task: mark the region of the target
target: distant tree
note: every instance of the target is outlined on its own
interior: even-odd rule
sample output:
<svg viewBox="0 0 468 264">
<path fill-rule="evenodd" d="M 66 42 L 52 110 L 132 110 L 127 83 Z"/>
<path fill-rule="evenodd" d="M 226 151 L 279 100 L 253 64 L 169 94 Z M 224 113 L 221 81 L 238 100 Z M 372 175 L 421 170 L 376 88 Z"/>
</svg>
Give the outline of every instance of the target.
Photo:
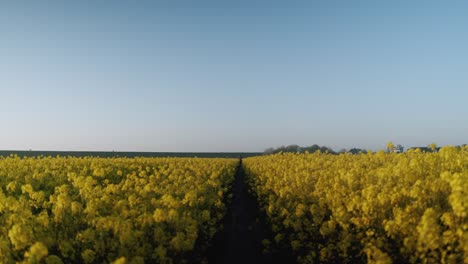
<svg viewBox="0 0 468 264">
<path fill-rule="evenodd" d="M 299 152 L 300 148 L 298 145 L 290 145 L 286 147 L 285 148 L 284 152 Z"/>
<path fill-rule="evenodd" d="M 315 144 L 314 145 L 306 147 L 301 147 L 297 145 L 293 145 L 283 146 L 275 148 L 269 148 L 264 151 L 265 154 L 273 154 L 283 152 L 290 152 L 294 153 L 298 152 L 302 153 L 306 152 L 313 153 L 320 150 L 321 152 L 335 154 L 335 152 L 330 148 L 324 146 L 320 147 L 319 145 Z"/>
<path fill-rule="evenodd" d="M 390 152 L 392 152 L 395 146 L 394 145 L 391 141 L 387 143 L 386 148 L 387 146 L 387 151 Z"/>
<path fill-rule="evenodd" d="M 318 150 L 320 150 L 320 146 L 319 146 L 316 144 L 314 144 L 314 145 L 306 147 L 305 147 L 301 150 L 306 151 L 310 152 L 308 153 L 313 153 L 317 151 Z"/>
<path fill-rule="evenodd" d="M 333 153 L 333 149 L 332 151 L 330 148 L 323 146 L 321 148 L 320 146 L 320 151 L 323 153 Z"/>
<path fill-rule="evenodd" d="M 412 150 L 419 149 L 420 152 L 433 152 L 433 151 L 430 146 L 429 144 L 428 147 L 412 147 L 407 150 L 411 150 L 410 149 Z M 437 151 L 441 148 L 435 148 L 435 151 Z"/>
<path fill-rule="evenodd" d="M 271 154 L 275 153 L 275 149 L 271 147 L 267 149 L 263 152 L 266 154 Z"/>
<path fill-rule="evenodd" d="M 348 152 L 352 154 L 356 154 L 367 153 L 367 150 L 363 149 L 355 148 L 353 148 L 348 151 Z"/>
</svg>

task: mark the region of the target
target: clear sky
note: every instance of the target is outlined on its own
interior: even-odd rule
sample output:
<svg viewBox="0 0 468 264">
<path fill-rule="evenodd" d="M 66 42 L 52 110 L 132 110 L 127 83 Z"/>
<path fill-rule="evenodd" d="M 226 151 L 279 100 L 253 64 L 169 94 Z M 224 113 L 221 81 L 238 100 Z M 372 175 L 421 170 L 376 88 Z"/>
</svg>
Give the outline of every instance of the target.
<svg viewBox="0 0 468 264">
<path fill-rule="evenodd" d="M 434 141 L 440 145 L 468 143 L 468 1 L 462 1 L 222 1 L 1 1 L 0 9 L 0 149 L 155 151 L 262 151 L 268 147 L 292 144 L 304 145 L 325 145 L 336 149 L 358 147 L 374 149 L 384 148 L 388 141 L 409 146 L 424 146 Z"/>
</svg>

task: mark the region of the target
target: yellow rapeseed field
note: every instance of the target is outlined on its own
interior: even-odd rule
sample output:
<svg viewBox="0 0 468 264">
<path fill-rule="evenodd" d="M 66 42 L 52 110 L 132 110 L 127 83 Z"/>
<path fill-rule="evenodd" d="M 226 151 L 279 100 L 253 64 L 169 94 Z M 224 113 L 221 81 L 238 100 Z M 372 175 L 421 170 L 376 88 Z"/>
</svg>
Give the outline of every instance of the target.
<svg viewBox="0 0 468 264">
<path fill-rule="evenodd" d="M 161 158 L 73 158 L 69 157 L 39 158 L 20 158 L 12 156 L 0 159 L 0 263 L 156 263 L 182 263 L 187 261 L 186 254 L 193 249 L 195 242 L 200 235 L 210 238 L 216 232 L 217 224 L 226 211 L 222 199 L 234 176 L 237 160 L 233 159 Z"/>
<path fill-rule="evenodd" d="M 445 147 L 436 153 L 424 153 L 417 150 L 411 150 L 401 154 L 380 152 L 355 155 L 347 154 L 336 155 L 316 153 L 312 154 L 294 154 L 288 153 L 248 158 L 243 162 L 252 191 L 257 197 L 271 224 L 275 235 L 274 242 L 279 246 L 292 249 L 300 263 L 332 262 L 341 263 L 367 262 L 374 263 L 468 263 L 468 146 L 463 147 Z"/>
</svg>

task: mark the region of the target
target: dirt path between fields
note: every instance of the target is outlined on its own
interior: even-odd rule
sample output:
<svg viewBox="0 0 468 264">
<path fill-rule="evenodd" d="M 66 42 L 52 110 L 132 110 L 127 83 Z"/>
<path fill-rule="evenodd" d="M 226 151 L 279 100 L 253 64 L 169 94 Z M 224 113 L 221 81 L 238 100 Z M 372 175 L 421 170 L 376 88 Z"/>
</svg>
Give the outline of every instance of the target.
<svg viewBox="0 0 468 264">
<path fill-rule="evenodd" d="M 269 228 L 265 223 L 264 218 L 257 203 L 256 199 L 249 194 L 245 180 L 245 173 L 242 167 L 241 160 L 235 176 L 234 182 L 232 186 L 232 202 L 228 206 L 228 212 L 223 221 L 224 229 L 215 236 L 213 242 L 213 246 L 209 251 L 209 256 L 208 260 L 210 264 L 221 263 L 231 264 L 268 263 L 294 263 L 290 255 L 282 253 L 274 253 L 262 254 L 263 249 L 262 240 L 270 235 L 271 237 L 271 232 Z"/>
</svg>

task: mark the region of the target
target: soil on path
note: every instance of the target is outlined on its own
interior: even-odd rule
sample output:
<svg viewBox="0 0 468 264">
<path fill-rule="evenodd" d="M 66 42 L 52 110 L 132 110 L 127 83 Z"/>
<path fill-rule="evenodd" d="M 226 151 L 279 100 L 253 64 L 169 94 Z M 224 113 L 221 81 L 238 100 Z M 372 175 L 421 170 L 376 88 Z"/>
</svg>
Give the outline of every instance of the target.
<svg viewBox="0 0 468 264">
<path fill-rule="evenodd" d="M 262 244 L 262 240 L 271 236 L 271 231 L 265 222 L 265 218 L 261 211 L 255 198 L 249 194 L 247 185 L 245 181 L 245 174 L 242 165 L 242 160 L 240 160 L 232 187 L 232 200 L 228 207 L 228 211 L 222 223 L 224 227 L 214 238 L 212 247 L 208 253 L 208 263 L 244 264 L 255 263 L 294 263 L 294 259 L 286 252 L 281 252 L 262 254 L 264 247 Z"/>
</svg>

